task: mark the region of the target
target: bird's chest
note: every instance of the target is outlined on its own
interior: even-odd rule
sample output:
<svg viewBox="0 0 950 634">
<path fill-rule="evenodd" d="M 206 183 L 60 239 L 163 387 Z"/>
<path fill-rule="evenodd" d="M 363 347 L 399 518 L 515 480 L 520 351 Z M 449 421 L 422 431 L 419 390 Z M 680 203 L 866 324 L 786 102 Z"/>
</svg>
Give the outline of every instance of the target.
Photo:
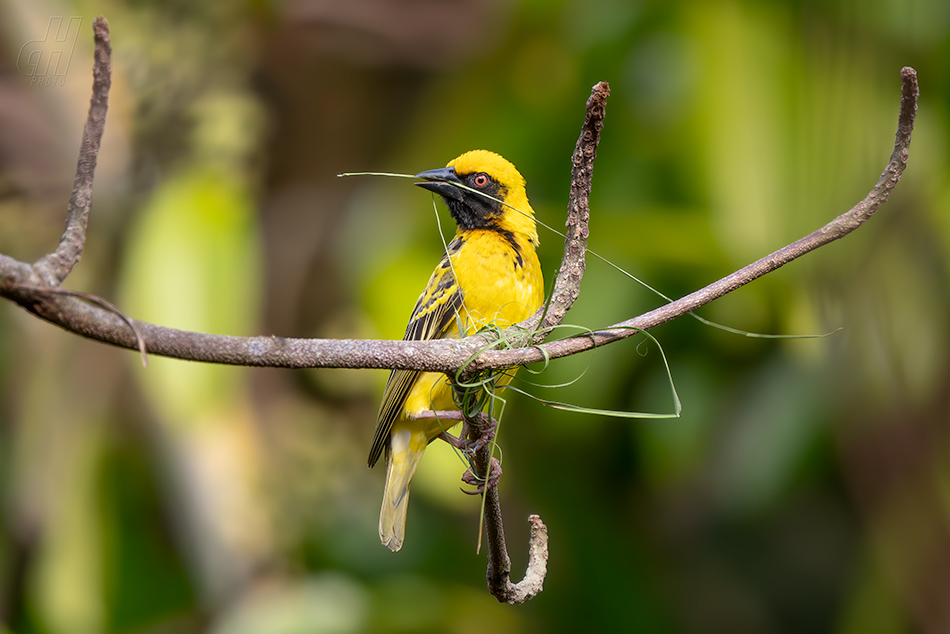
<svg viewBox="0 0 950 634">
<path fill-rule="evenodd" d="M 543 296 L 539 266 L 533 250 L 517 248 L 502 235 L 493 231 L 473 232 L 452 259 L 455 275 L 463 297 L 463 307 L 469 318 L 468 333 L 473 332 L 487 325 L 496 325 L 504 327 L 523 320 L 537 309 Z"/>
</svg>

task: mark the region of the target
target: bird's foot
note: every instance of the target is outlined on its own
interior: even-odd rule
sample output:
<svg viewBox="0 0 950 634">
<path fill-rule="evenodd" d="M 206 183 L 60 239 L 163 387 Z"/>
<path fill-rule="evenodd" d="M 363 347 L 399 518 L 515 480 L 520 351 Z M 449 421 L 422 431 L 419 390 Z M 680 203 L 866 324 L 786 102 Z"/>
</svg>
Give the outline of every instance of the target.
<svg viewBox="0 0 950 634">
<path fill-rule="evenodd" d="M 474 490 L 461 489 L 463 493 L 470 495 L 483 495 L 488 488 L 496 488 L 503 472 L 499 460 L 493 456 L 490 463 L 489 476 L 486 478 L 481 478 L 475 475 L 471 469 L 467 470 L 462 477 L 462 481 L 466 484 L 474 486 Z"/>
<path fill-rule="evenodd" d="M 449 444 L 453 447 L 460 450 L 464 450 L 462 446 L 463 441 L 459 438 L 445 431 L 444 431 L 435 437 L 441 439 Z"/>
<path fill-rule="evenodd" d="M 479 412 L 473 419 L 475 423 L 471 425 L 467 422 L 463 421 L 463 425 L 462 432 L 459 439 L 459 448 L 472 457 L 479 451 L 494 441 L 498 425 L 497 421 L 484 412 Z"/>
</svg>

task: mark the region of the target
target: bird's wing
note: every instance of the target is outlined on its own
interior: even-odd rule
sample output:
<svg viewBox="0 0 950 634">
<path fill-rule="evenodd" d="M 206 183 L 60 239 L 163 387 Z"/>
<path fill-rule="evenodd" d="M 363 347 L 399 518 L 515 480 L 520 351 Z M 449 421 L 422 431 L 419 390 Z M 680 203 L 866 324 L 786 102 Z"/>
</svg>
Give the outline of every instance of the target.
<svg viewBox="0 0 950 634">
<path fill-rule="evenodd" d="M 433 273 L 425 289 L 418 299 L 405 333 L 404 340 L 428 340 L 441 338 L 449 332 L 458 318 L 458 313 L 463 303 L 463 293 L 459 287 L 449 259 L 462 245 L 457 238 L 451 244 Z M 422 372 L 415 370 L 393 370 L 387 382 L 377 419 L 377 426 L 368 461 L 370 467 L 374 466 L 382 454 L 394 422 L 398 417 L 415 382 Z"/>
</svg>

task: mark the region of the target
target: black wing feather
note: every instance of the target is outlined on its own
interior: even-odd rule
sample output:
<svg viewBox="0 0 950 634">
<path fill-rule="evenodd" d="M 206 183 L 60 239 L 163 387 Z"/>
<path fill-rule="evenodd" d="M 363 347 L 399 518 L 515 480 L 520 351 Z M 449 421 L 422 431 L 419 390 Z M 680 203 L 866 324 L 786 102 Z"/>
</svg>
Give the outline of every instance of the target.
<svg viewBox="0 0 950 634">
<path fill-rule="evenodd" d="M 463 303 L 463 294 L 457 283 L 449 258 L 462 247 L 462 239 L 457 237 L 450 245 L 432 275 L 426 288 L 417 301 L 404 336 L 404 340 L 428 340 L 442 338 L 456 320 Z M 369 467 L 374 466 L 387 446 L 392 427 L 402 410 L 407 398 L 421 371 L 415 370 L 393 370 L 387 382 L 377 419 L 377 425 L 368 460 Z"/>
</svg>

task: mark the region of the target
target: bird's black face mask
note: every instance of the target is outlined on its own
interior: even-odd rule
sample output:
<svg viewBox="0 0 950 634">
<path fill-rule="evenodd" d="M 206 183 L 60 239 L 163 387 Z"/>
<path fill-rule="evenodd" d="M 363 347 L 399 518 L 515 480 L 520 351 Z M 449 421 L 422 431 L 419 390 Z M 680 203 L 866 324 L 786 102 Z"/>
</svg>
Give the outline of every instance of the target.
<svg viewBox="0 0 950 634">
<path fill-rule="evenodd" d="M 420 172 L 415 176 L 426 180 L 416 185 L 440 195 L 445 201 L 453 218 L 461 230 L 484 229 L 496 229 L 496 220 L 503 215 L 502 204 L 493 199 L 503 199 L 507 190 L 494 179 L 482 172 L 458 175 L 453 166 Z M 464 185 L 473 191 L 457 186 Z"/>
</svg>

